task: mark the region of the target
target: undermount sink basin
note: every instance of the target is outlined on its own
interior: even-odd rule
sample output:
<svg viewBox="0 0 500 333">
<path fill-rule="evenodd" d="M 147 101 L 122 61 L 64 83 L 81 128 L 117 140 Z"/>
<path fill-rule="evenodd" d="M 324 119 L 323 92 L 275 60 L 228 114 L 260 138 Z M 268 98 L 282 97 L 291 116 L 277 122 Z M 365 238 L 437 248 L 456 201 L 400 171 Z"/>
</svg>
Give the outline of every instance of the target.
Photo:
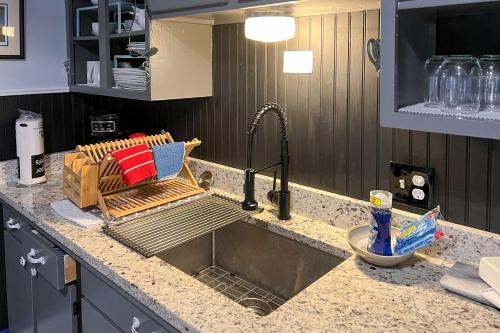
<svg viewBox="0 0 500 333">
<path fill-rule="evenodd" d="M 343 261 L 343 259 L 287 238 L 260 227 L 245 222 L 239 221 L 216 231 L 161 253 L 156 256 L 190 275 L 226 296 L 260 315 L 267 315 L 303 290 Z"/>
</svg>

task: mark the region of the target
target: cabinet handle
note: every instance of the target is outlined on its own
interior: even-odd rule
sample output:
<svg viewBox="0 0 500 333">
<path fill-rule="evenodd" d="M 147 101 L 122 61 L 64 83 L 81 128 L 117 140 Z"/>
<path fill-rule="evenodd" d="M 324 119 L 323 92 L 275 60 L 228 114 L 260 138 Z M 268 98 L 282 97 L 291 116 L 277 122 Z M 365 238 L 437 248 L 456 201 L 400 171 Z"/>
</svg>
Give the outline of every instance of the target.
<svg viewBox="0 0 500 333">
<path fill-rule="evenodd" d="M 140 327 L 140 320 L 136 317 L 134 315 L 131 328 L 131 332 L 134 333 L 140 333 L 137 331 Z"/>
<path fill-rule="evenodd" d="M 9 229 L 13 230 L 14 229 L 18 229 L 18 231 L 21 227 L 20 223 L 16 222 L 15 221 L 13 218 L 9 218 L 6 222 L 6 227 Z"/>
<path fill-rule="evenodd" d="M 24 257 L 25 256 L 21 256 L 19 261 L 20 265 L 20 266 L 24 268 L 26 265 L 26 261 Z"/>
<path fill-rule="evenodd" d="M 30 252 L 27 254 L 27 258 L 30 263 L 34 264 L 38 264 L 45 265 L 46 261 L 44 257 L 42 256 L 41 256 L 38 258 L 36 258 L 32 257 L 36 255 L 35 250 L 36 249 L 31 248 Z"/>
</svg>

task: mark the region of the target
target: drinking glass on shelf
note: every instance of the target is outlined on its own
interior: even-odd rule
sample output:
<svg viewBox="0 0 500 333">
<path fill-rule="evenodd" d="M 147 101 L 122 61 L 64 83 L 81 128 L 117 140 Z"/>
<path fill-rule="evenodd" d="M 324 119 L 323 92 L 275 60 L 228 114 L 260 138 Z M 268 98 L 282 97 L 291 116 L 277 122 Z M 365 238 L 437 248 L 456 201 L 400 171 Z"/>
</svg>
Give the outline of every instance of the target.
<svg viewBox="0 0 500 333">
<path fill-rule="evenodd" d="M 424 68 L 425 81 L 424 84 L 424 105 L 428 107 L 440 107 L 439 92 L 439 88 L 438 71 L 446 57 L 447 56 L 441 55 L 434 55 L 429 57 L 425 63 Z"/>
<path fill-rule="evenodd" d="M 475 57 L 467 55 L 461 55 L 447 57 L 438 71 L 439 79 L 439 95 L 442 112 L 458 114 L 465 114 L 478 112 L 480 107 L 481 85 L 481 78 L 482 72 L 479 60 Z"/>
<path fill-rule="evenodd" d="M 489 111 L 500 111 L 500 55 L 485 55 L 480 58 L 479 62 L 481 66 L 482 70 L 481 82 L 482 86 L 481 103 L 481 109 Z"/>
</svg>

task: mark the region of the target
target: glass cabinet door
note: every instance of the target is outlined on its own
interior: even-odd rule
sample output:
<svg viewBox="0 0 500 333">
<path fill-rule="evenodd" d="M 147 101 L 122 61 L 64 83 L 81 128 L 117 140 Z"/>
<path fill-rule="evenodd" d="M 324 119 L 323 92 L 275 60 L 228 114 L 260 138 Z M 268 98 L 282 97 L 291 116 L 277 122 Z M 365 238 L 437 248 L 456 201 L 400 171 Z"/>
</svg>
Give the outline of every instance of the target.
<svg viewBox="0 0 500 333">
<path fill-rule="evenodd" d="M 101 32 L 99 22 L 99 11 L 98 0 L 68 0 L 71 9 L 72 43 L 70 46 L 70 52 L 72 56 L 70 70 L 70 83 L 72 84 L 98 88 L 101 86 L 100 77 L 100 61 L 99 36 Z"/>
</svg>

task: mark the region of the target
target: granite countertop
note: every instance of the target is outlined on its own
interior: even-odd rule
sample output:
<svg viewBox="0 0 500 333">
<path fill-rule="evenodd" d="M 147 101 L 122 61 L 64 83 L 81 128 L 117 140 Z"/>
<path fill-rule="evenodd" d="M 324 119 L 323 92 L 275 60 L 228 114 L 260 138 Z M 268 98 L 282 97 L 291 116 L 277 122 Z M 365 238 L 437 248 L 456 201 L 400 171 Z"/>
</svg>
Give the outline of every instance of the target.
<svg viewBox="0 0 500 333">
<path fill-rule="evenodd" d="M 0 162 L 0 198 L 30 219 L 37 226 L 77 256 L 79 260 L 87 263 L 172 325 L 182 331 L 231 332 L 346 331 L 463 331 L 498 332 L 500 328 L 500 312 L 491 308 L 444 291 L 439 284 L 439 279 L 449 270 L 450 262 L 438 256 L 419 254 L 397 268 L 389 269 L 378 268 L 364 262 L 352 254 L 346 239 L 346 229 L 294 214 L 291 221 L 278 221 L 273 211 L 267 210 L 257 215 L 251 221 L 282 235 L 289 237 L 345 259 L 342 263 L 268 316 L 261 318 L 175 268 L 155 257 L 148 259 L 138 254 L 105 235 L 99 227 L 83 229 L 61 218 L 49 208 L 50 203 L 64 198 L 62 191 L 61 154 L 55 154 L 50 157 L 47 183 L 29 188 L 16 186 L 13 180 L 14 161 Z M 214 190 L 219 193 L 232 196 L 236 193 Z M 497 240 L 496 236 L 482 235 Z"/>
</svg>

